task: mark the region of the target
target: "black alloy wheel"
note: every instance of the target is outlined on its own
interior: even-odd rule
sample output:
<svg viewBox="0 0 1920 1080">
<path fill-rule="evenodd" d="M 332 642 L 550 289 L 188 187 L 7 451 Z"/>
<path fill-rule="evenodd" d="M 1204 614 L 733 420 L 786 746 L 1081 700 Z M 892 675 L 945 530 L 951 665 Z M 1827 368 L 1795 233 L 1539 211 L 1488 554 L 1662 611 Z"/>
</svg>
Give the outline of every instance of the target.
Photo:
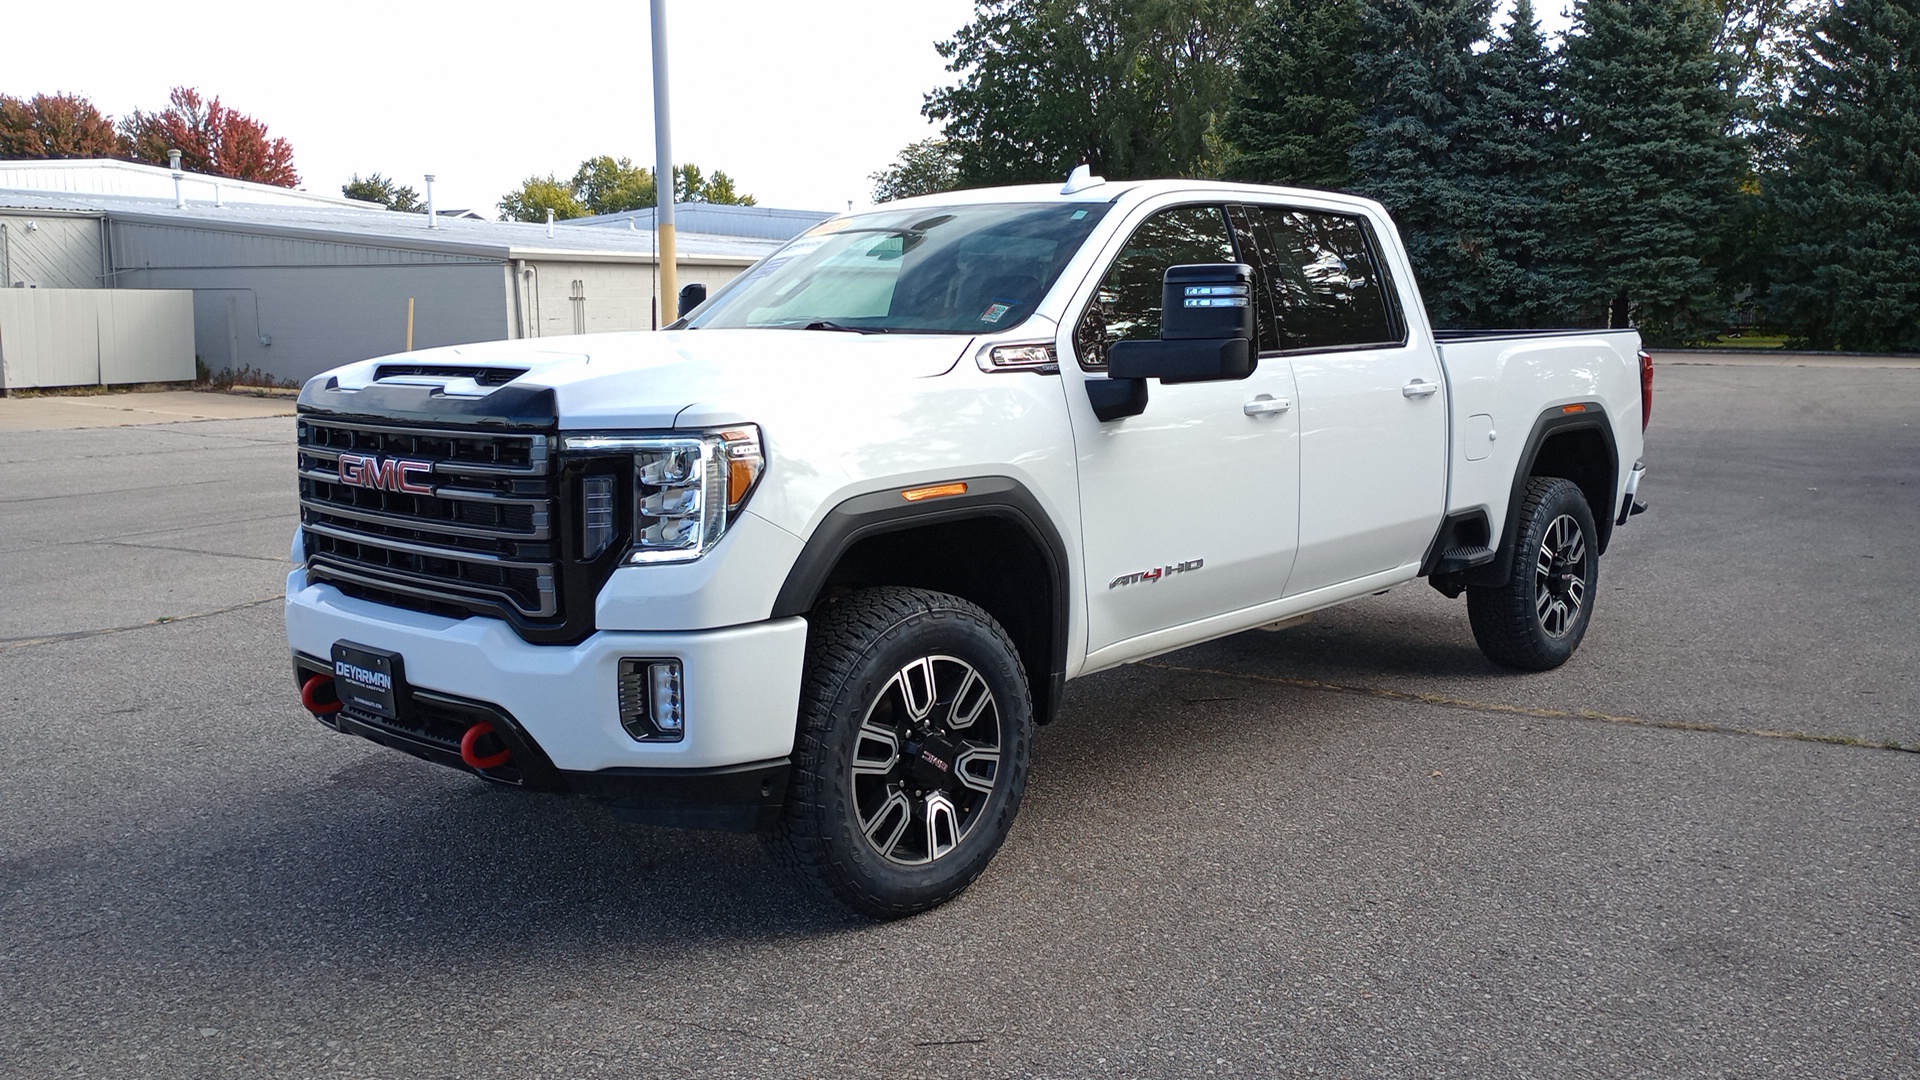
<svg viewBox="0 0 1920 1080">
<path fill-rule="evenodd" d="M 931 909 L 959 894 L 984 870 L 1007 834 L 1024 792 L 1033 719 L 1025 672 L 1008 636 L 985 611 L 958 597 L 900 586 L 862 590 L 824 605 L 810 615 L 808 654 L 788 799 L 773 845 L 788 862 L 851 909 L 875 919 L 895 918 Z"/>
<path fill-rule="evenodd" d="M 1590 622 L 1597 588 L 1598 566 L 1597 532 L 1589 503 L 1578 486 L 1562 478 L 1534 477 L 1529 481 L 1511 525 L 1515 538 L 1508 582 L 1499 586 L 1469 586 L 1468 613 L 1476 641 L 1487 658 L 1501 665 L 1528 671 L 1546 671 L 1564 664 L 1576 650 Z"/>
</svg>

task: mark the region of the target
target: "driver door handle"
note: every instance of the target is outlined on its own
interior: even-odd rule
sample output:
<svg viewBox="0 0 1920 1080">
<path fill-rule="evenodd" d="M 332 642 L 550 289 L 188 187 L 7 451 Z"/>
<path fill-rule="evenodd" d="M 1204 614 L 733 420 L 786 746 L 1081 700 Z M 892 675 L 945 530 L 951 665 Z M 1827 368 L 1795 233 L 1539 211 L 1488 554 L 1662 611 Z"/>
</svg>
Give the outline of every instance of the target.
<svg viewBox="0 0 1920 1080">
<path fill-rule="evenodd" d="M 1439 388 L 1438 383 L 1430 383 L 1420 378 L 1416 378 L 1403 387 L 1403 396 L 1410 399 L 1430 396 L 1437 392 Z"/>
<path fill-rule="evenodd" d="M 1254 399 L 1245 403 L 1243 407 L 1244 414 L 1251 417 L 1282 413 L 1291 408 L 1291 400 L 1286 398 L 1277 399 L 1265 394 L 1260 394 Z"/>
</svg>

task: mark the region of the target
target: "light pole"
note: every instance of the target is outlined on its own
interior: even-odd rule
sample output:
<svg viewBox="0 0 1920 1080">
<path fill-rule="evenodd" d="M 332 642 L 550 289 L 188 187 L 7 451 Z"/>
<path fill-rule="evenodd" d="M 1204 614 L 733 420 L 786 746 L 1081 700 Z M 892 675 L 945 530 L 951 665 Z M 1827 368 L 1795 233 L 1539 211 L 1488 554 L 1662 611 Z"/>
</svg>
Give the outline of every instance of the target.
<svg viewBox="0 0 1920 1080">
<path fill-rule="evenodd" d="M 665 7 L 665 0 L 651 0 L 652 50 L 656 135 L 657 253 L 656 273 L 661 287 L 661 306 L 662 326 L 677 319 L 677 266 L 674 217 L 674 178 L 671 150 Z"/>
</svg>

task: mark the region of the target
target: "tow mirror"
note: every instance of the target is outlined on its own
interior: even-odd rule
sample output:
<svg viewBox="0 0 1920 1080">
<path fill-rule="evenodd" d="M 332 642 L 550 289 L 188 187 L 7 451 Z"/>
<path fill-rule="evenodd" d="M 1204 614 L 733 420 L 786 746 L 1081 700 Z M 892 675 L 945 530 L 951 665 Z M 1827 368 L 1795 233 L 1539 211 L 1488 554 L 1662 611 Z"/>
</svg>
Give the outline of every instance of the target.
<svg viewBox="0 0 1920 1080">
<path fill-rule="evenodd" d="M 706 300 L 708 294 L 707 285 L 700 283 L 691 283 L 679 289 L 677 314 L 683 316 Z"/>
<path fill-rule="evenodd" d="M 1110 348 L 1109 376 L 1114 380 L 1158 378 L 1163 384 L 1245 378 L 1252 373 L 1254 355 L 1253 268 L 1243 263 L 1179 265 L 1166 270 L 1163 287 L 1162 328 L 1160 340 L 1117 341 Z"/>
</svg>

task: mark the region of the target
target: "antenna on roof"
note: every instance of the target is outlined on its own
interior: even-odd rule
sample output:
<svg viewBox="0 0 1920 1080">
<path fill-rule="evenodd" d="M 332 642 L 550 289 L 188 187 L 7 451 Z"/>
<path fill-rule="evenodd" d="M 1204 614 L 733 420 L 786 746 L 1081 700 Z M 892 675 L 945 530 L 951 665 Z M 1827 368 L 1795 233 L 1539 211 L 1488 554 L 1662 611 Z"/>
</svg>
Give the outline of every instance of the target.
<svg viewBox="0 0 1920 1080">
<path fill-rule="evenodd" d="M 1088 164 L 1084 162 L 1072 170 L 1060 192 L 1064 195 L 1069 195 L 1105 183 L 1104 178 L 1092 175 Z"/>
</svg>

